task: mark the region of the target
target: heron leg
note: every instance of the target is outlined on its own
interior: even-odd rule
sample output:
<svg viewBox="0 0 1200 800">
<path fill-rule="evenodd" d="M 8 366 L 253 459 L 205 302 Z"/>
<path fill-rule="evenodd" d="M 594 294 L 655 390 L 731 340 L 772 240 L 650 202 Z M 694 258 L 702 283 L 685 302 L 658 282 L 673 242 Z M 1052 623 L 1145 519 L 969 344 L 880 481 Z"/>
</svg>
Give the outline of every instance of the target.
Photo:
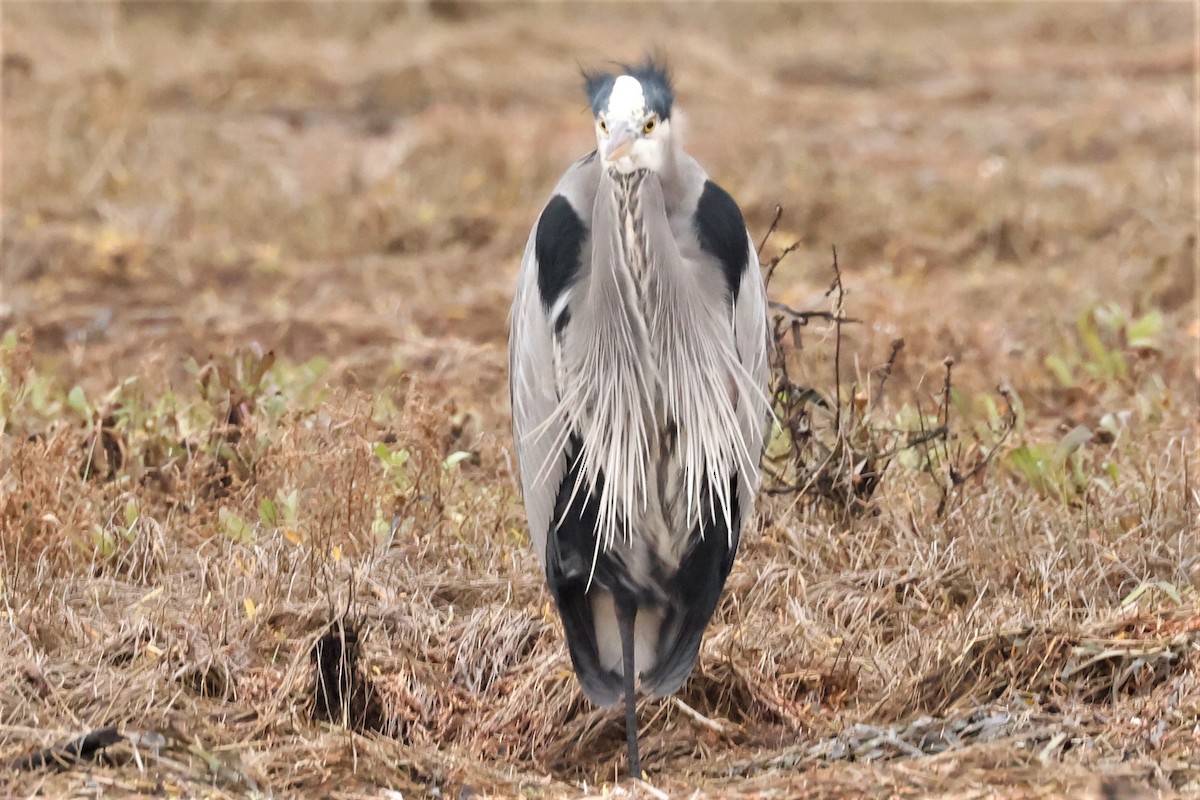
<svg viewBox="0 0 1200 800">
<path fill-rule="evenodd" d="M 641 779 L 642 775 L 637 735 L 636 691 L 634 640 L 637 603 L 632 597 L 618 597 L 614 598 L 622 651 L 627 751 L 630 777 Z"/>
</svg>

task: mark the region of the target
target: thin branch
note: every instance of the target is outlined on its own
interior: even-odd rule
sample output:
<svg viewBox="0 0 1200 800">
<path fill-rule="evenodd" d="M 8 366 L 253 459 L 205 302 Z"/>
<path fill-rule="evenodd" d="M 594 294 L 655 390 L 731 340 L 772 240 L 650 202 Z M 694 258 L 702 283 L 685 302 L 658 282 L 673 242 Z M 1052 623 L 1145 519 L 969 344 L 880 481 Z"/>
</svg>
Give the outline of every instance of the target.
<svg viewBox="0 0 1200 800">
<path fill-rule="evenodd" d="M 828 502 L 844 516 L 865 510 L 898 453 L 915 449 L 923 455 L 920 469 L 932 479 L 940 496 L 936 513 L 943 516 L 962 486 L 984 472 L 1015 428 L 1017 419 L 1016 401 L 1004 387 L 999 390 L 1009 406 L 1004 425 L 992 427 L 985 444 L 983 432 L 972 429 L 974 442 L 963 441 L 953 430 L 953 358 L 944 359 L 945 374 L 939 393 L 934 395 L 935 414 L 927 417 L 920 396 L 916 396 L 916 424 L 910 428 L 890 426 L 875 417 L 905 345 L 904 339 L 893 339 L 886 362 L 870 372 L 879 382 L 864 389 L 870 397 L 860 408 L 856 397 L 857 383 L 842 387 L 841 371 L 843 324 L 863 322 L 845 315 L 846 291 L 835 246 L 831 248 L 833 275 L 824 296 L 832 299 L 830 311 L 801 311 L 777 301 L 769 301 L 773 347 L 770 354 L 774 411 L 789 439 L 786 451 L 773 454 L 763 468 L 767 481 L 764 491 L 772 495 L 799 495 Z M 834 326 L 834 398 L 827 400 L 813 389 L 800 386 L 789 376 L 793 358 L 802 350 L 800 329 L 815 319 Z M 831 419 L 813 413 L 818 406 L 827 410 Z M 795 247 L 776 255 L 769 269 Z"/>
<path fill-rule="evenodd" d="M 954 358 L 949 356 L 942 361 L 945 371 L 943 386 L 941 410 L 939 414 L 939 418 L 943 427 L 949 430 L 950 426 L 952 379 L 952 371 L 954 364 Z M 949 453 L 949 436 L 942 440 L 943 456 L 946 462 L 949 475 L 953 481 L 954 462 Z"/>
<path fill-rule="evenodd" d="M 956 464 L 962 458 L 961 448 L 952 461 L 948 461 L 949 486 L 943 490 L 943 495 L 937 510 L 937 516 L 942 516 L 948 506 L 951 496 L 967 483 L 983 472 L 992 462 L 1016 427 L 1017 416 L 1010 390 L 1003 385 L 996 389 L 1005 400 L 1008 407 L 1008 413 L 1002 425 L 1000 436 L 986 451 L 981 445 L 982 454 L 969 469 L 962 471 Z M 977 434 L 975 442 L 979 443 Z"/>
<path fill-rule="evenodd" d="M 832 252 L 834 276 L 834 280 L 825 296 L 836 290 L 835 319 L 835 357 L 834 361 L 835 383 L 835 433 L 840 437 L 842 433 L 841 420 L 842 411 L 840 370 L 842 334 L 840 320 L 844 315 L 844 290 L 837 258 L 836 245 L 831 245 Z"/>
<path fill-rule="evenodd" d="M 1009 407 L 1009 412 L 1004 422 L 1002 432 L 1000 437 L 980 460 L 967 472 L 961 475 L 958 483 L 962 485 L 973 478 L 989 465 L 1016 427 L 1017 418 L 1015 409 L 1010 398 L 1010 392 L 1007 387 L 1000 386 L 996 389 L 1006 401 Z"/>
<path fill-rule="evenodd" d="M 861 324 L 862 320 L 843 316 L 827 311 L 798 311 L 781 302 L 775 301 L 768 301 L 769 309 L 795 321 L 802 325 L 806 325 L 811 320 L 815 319 L 844 324 Z"/>
<path fill-rule="evenodd" d="M 764 280 L 765 284 L 769 286 L 776 269 L 786 256 L 795 251 L 800 246 L 801 242 L 796 240 L 773 257 L 766 265 L 766 272 Z"/>
<path fill-rule="evenodd" d="M 704 727 L 716 733 L 724 735 L 728 733 L 725 726 L 716 721 L 704 716 L 676 696 L 671 698 L 673 705 L 694 721 Z"/>
<path fill-rule="evenodd" d="M 897 338 L 891 342 L 891 348 L 888 359 L 884 367 L 880 371 L 880 376 L 878 385 L 872 403 L 872 409 L 877 408 L 881 402 L 885 386 L 887 381 L 891 376 L 900 352 L 904 346 L 904 338 Z"/>
<path fill-rule="evenodd" d="M 769 288 L 772 279 L 775 271 L 778 266 L 786 256 L 793 252 L 800 246 L 801 242 L 797 240 L 783 249 L 764 265 L 765 270 L 764 281 L 765 286 Z M 761 254 L 769 238 L 775 233 L 782 218 L 783 207 L 777 204 L 774 217 L 766 233 L 760 242 L 756 250 L 756 256 L 761 263 Z"/>
<path fill-rule="evenodd" d="M 756 250 L 756 255 L 761 257 L 761 253 L 767 241 L 777 229 L 783 213 L 783 207 L 780 205 L 776 205 L 774 217 L 766 233 L 760 242 Z"/>
<path fill-rule="evenodd" d="M 949 435 L 949 430 L 944 426 L 939 425 L 936 429 L 924 429 L 916 435 L 909 433 L 904 443 L 887 450 L 872 455 L 877 459 L 889 459 L 902 452 L 939 440 L 943 440 Z"/>
</svg>

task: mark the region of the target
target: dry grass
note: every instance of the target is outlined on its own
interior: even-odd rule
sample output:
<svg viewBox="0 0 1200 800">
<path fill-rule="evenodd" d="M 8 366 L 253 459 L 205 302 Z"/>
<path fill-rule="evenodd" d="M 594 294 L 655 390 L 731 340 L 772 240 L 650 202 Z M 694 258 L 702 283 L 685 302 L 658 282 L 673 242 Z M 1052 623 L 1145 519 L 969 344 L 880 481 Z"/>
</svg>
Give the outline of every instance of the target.
<svg viewBox="0 0 1200 800">
<path fill-rule="evenodd" d="M 0 305 L 0 763 L 63 761 L 63 766 L 0 771 L 0 795 L 330 796 L 568 796 L 633 793 L 738 797 L 1157 797 L 1200 790 L 1200 595 L 1195 266 L 1191 16 L 1184 5 L 550 8 L 400 5 L 147 4 L 3 5 L 3 290 Z M 611 785 L 621 765 L 622 722 L 581 696 L 524 531 L 507 436 L 505 317 L 517 260 L 531 221 L 562 166 L 589 145 L 573 63 L 637 55 L 624 26 L 637 19 L 647 42 L 669 42 L 697 154 L 742 203 L 756 237 L 787 207 L 763 257 L 799 243 L 773 273 L 772 298 L 796 309 L 832 312 L 828 245 L 838 245 L 849 325 L 818 320 L 785 336 L 779 371 L 796 389 L 772 448 L 780 479 L 762 502 L 692 678 L 677 699 L 642 701 L 643 745 L 655 788 Z M 107 725 L 120 735 L 96 760 L 57 746 Z"/>
</svg>

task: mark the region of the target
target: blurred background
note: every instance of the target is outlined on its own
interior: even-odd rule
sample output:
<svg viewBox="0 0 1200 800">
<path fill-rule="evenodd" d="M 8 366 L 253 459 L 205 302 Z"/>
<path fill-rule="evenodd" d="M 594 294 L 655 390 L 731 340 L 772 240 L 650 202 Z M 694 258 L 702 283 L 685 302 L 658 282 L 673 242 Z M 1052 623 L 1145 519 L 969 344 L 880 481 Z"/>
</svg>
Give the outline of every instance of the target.
<svg viewBox="0 0 1200 800">
<path fill-rule="evenodd" d="M 782 224 L 763 257 L 797 239 L 802 246 L 778 270 L 771 294 L 794 305 L 824 307 L 831 245 L 837 245 L 854 313 L 870 325 L 849 332 L 864 363 L 881 363 L 892 337 L 907 339 L 898 376 L 914 381 L 952 355 L 968 390 L 1023 380 L 1072 329 L 1077 312 L 1110 301 L 1135 318 L 1151 307 L 1173 316 L 1160 349 L 1179 358 L 1196 349 L 1185 311 L 1194 293 L 1192 15 L 1186 4 L 668 4 L 273 3 L 131 2 L 4 3 L 3 326 L 30 330 L 38 352 L 55 359 L 66 380 L 98 389 L 139 368 L 176 371 L 184 358 L 256 342 L 290 360 L 325 359 L 330 379 L 371 386 L 404 369 L 502 398 L 507 307 L 525 237 L 562 170 L 594 143 L 577 67 L 659 51 L 671 60 L 691 151 L 740 202 L 756 240 L 782 205 Z"/>
<path fill-rule="evenodd" d="M 1164 790 L 1196 788 L 1200 558 L 1196 550 L 1197 401 L 1195 20 L 1189 3 L 478 4 L 454 2 L 4 2 L 0 275 L 0 602 L 7 614 L 0 650 L 0 764 L 102 724 L 163 733 L 175 745 L 155 775 L 228 798 L 256 786 L 294 796 L 376 797 L 379 785 L 427 796 L 574 796 L 615 776 L 623 754 L 620 721 L 581 696 L 527 537 L 508 438 L 507 317 L 520 257 L 533 223 L 564 168 L 595 145 L 578 69 L 658 51 L 671 61 L 690 151 L 740 203 L 755 241 L 783 208 L 763 261 L 796 244 L 773 274 L 771 297 L 798 309 L 828 311 L 835 245 L 852 324 L 803 328 L 791 379 L 842 401 L 835 415 L 809 407 L 775 430 L 771 455 L 785 470 L 763 495 L 684 698 L 709 726 L 667 701 L 646 700 L 642 741 L 650 765 L 679 797 L 713 785 L 718 796 L 860 796 L 868 784 L 910 798 L 978 796 L 981 783 L 1029 789 L 1006 797 L 1072 796 L 1098 773 L 1156 777 Z M 365 665 L 357 738 L 322 717 L 312 654 L 343 609 Z M 3 771 L 0 795 L 95 793 L 92 766 L 56 776 Z M 118 760 L 105 775 L 139 779 Z M 932 427 L 946 438 L 911 446 Z"/>
</svg>

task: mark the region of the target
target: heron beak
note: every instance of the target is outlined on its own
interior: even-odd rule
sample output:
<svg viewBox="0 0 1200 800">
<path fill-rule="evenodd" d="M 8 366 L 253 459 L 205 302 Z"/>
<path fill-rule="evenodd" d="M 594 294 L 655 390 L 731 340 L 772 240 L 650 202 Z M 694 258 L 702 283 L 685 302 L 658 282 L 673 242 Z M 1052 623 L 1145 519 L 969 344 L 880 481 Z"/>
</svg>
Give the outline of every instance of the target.
<svg viewBox="0 0 1200 800">
<path fill-rule="evenodd" d="M 628 155 L 636 139 L 636 135 L 632 127 L 626 124 L 617 124 L 613 126 L 605 153 L 606 161 L 613 162 Z"/>
</svg>

